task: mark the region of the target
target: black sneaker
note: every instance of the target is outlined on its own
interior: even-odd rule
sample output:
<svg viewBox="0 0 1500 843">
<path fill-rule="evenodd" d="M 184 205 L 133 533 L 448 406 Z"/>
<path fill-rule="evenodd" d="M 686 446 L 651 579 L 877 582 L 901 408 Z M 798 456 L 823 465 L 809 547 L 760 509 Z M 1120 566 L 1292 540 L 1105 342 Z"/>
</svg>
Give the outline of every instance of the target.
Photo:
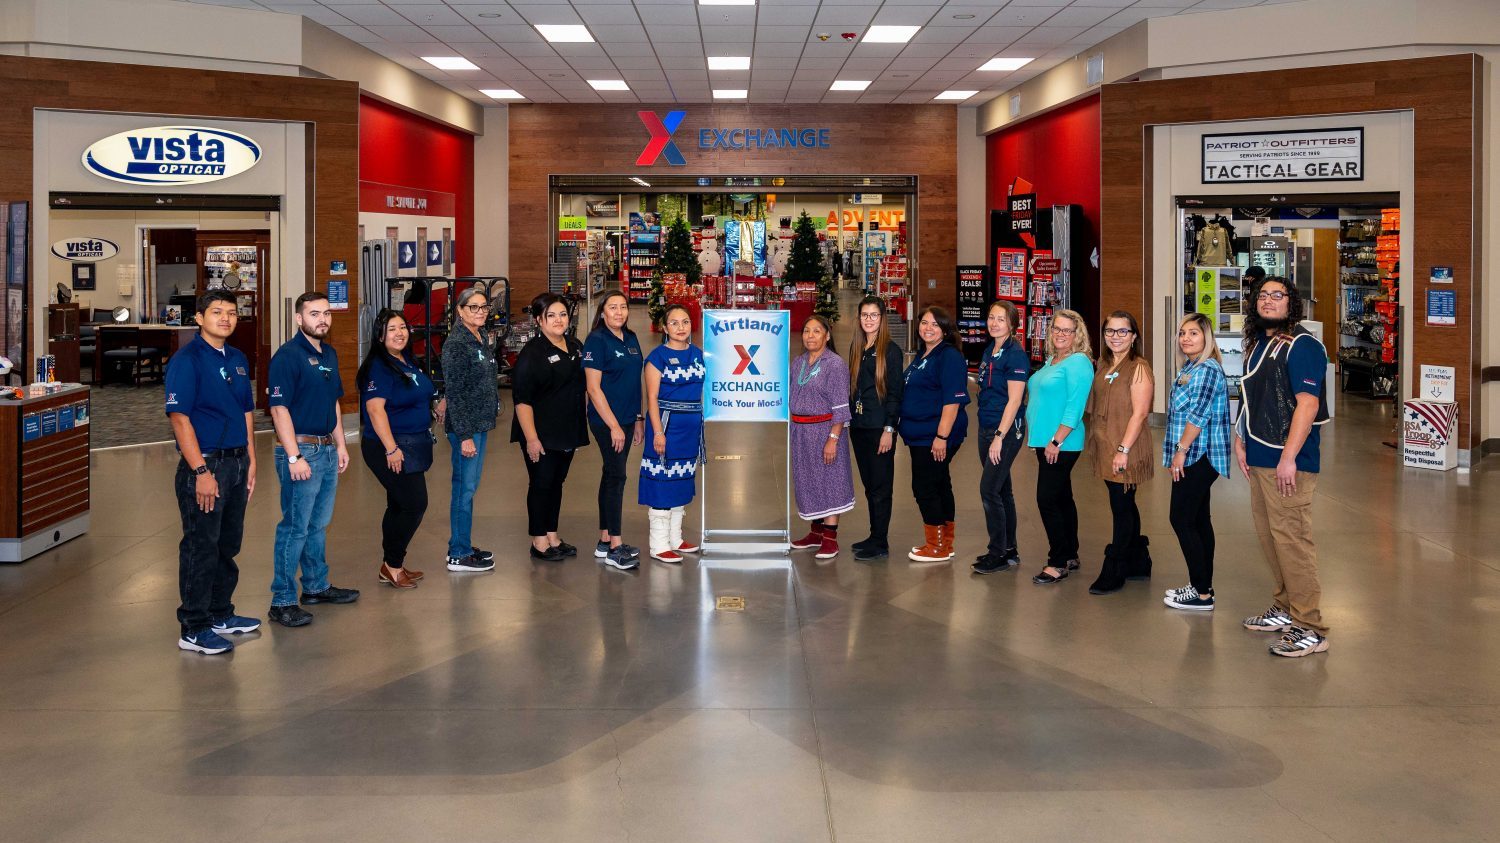
<svg viewBox="0 0 1500 843">
<path fill-rule="evenodd" d="M 868 544 L 853 550 L 853 558 L 857 561 L 871 561 L 888 557 L 889 553 L 888 547 L 880 545 Z"/>
<path fill-rule="evenodd" d="M 475 546 L 471 546 L 471 555 L 485 562 L 494 562 L 494 554 L 490 551 Z"/>
<path fill-rule="evenodd" d="M 566 558 L 565 554 L 561 552 L 560 547 L 550 547 L 545 551 L 539 551 L 534 545 L 529 548 L 530 556 L 533 559 L 552 562 L 560 561 Z"/>
<path fill-rule="evenodd" d="M 293 604 L 285 606 L 272 606 L 268 613 L 269 620 L 286 627 L 301 627 L 313 622 L 314 616 L 297 605 Z"/>
<path fill-rule="evenodd" d="M 639 559 L 641 552 L 639 548 L 628 544 L 622 543 L 619 547 L 633 559 Z"/>
<path fill-rule="evenodd" d="M 1011 570 L 1019 564 L 1008 559 L 987 555 L 972 565 L 971 569 L 978 574 L 989 574 Z"/>
<path fill-rule="evenodd" d="M 630 556 L 628 550 L 623 546 L 612 549 L 602 561 L 605 565 L 618 570 L 632 570 L 639 566 L 638 560 Z"/>
<path fill-rule="evenodd" d="M 448 570 L 454 572 L 483 572 L 492 570 L 494 566 L 493 561 L 486 561 L 472 554 L 462 557 L 448 556 L 446 566 Z"/>
<path fill-rule="evenodd" d="M 231 651 L 234 646 L 229 640 L 223 638 L 211 629 L 206 629 L 191 633 L 186 633 L 181 635 L 178 642 L 179 649 L 209 655 L 216 655 Z"/>
<path fill-rule="evenodd" d="M 551 549 L 566 557 L 576 557 L 578 548 L 566 542 L 561 542 Z"/>
<path fill-rule="evenodd" d="M 863 549 L 870 547 L 875 544 L 872 537 L 868 537 L 850 545 L 852 551 L 857 552 Z"/>
<path fill-rule="evenodd" d="M 304 605 L 313 605 L 321 603 L 346 604 L 356 602 L 360 595 L 359 590 L 341 588 L 330 586 L 323 591 L 314 593 L 303 593 L 299 601 Z"/>
</svg>

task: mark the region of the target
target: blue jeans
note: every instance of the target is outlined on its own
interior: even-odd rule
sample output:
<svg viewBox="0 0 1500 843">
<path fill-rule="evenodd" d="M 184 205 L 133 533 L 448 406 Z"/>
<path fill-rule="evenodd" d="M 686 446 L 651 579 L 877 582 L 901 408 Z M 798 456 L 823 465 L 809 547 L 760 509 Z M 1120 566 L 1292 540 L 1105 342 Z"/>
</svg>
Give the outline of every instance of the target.
<svg viewBox="0 0 1500 843">
<path fill-rule="evenodd" d="M 281 519 L 275 530 L 272 607 L 294 605 L 297 599 L 296 578 L 300 567 L 303 594 L 321 592 L 329 587 L 326 554 L 326 529 L 333 516 L 338 476 L 338 456 L 336 447 L 299 444 L 299 452 L 313 473 L 307 480 L 292 481 L 284 449 L 278 444 L 272 451 L 280 486 Z"/>
<path fill-rule="evenodd" d="M 464 457 L 461 452 L 461 439 L 449 432 L 447 437 L 451 447 L 452 481 L 450 512 L 450 538 L 448 552 L 449 557 L 466 557 L 472 553 L 472 542 L 473 500 L 481 480 L 488 431 L 475 434 L 472 438 L 477 452 L 474 457 Z"/>
</svg>

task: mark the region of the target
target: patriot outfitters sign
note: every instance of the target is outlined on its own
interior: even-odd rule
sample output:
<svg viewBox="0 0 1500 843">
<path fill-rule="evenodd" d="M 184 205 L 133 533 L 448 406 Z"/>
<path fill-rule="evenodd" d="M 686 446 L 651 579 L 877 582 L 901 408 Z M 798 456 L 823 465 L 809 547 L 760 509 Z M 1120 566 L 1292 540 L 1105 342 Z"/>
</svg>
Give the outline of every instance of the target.
<svg viewBox="0 0 1500 843">
<path fill-rule="evenodd" d="M 785 310 L 757 311 L 733 310 L 706 310 L 703 315 L 705 372 L 704 419 L 711 421 L 760 421 L 785 422 L 789 420 L 789 360 L 790 312 Z"/>
<path fill-rule="evenodd" d="M 1363 128 L 1344 128 L 1340 129 L 1202 135 L 1202 184 L 1258 182 L 1355 181 L 1364 180 Z"/>
</svg>

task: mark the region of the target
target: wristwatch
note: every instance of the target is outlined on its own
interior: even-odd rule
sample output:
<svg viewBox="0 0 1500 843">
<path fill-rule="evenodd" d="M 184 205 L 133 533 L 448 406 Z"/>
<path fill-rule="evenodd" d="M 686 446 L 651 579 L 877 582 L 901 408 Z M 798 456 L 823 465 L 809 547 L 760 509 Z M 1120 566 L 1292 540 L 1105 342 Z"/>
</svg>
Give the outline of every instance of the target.
<svg viewBox="0 0 1500 843">
<path fill-rule="evenodd" d="M 200 476 L 208 473 L 209 469 L 206 463 L 192 470 L 192 474 Z"/>
<path fill-rule="evenodd" d="M 290 454 L 287 458 L 288 465 L 294 465 L 301 459 L 300 454 Z"/>
<path fill-rule="evenodd" d="M 887 425 L 883 428 L 883 432 L 890 433 L 894 433 L 895 429 L 893 426 Z"/>
<path fill-rule="evenodd" d="M 836 433 L 828 433 L 828 439 L 833 440 L 837 440 L 841 437 Z"/>
<path fill-rule="evenodd" d="M 1060 443 L 1055 439 L 1050 440 L 1050 445 L 1054 447 L 1060 447 Z"/>
<path fill-rule="evenodd" d="M 1117 448 L 1117 452 L 1119 453 L 1128 455 L 1130 452 L 1130 448 L 1120 444 Z"/>
<path fill-rule="evenodd" d="M 1180 443 L 1175 447 L 1174 452 L 1188 452 L 1191 446 Z"/>
</svg>

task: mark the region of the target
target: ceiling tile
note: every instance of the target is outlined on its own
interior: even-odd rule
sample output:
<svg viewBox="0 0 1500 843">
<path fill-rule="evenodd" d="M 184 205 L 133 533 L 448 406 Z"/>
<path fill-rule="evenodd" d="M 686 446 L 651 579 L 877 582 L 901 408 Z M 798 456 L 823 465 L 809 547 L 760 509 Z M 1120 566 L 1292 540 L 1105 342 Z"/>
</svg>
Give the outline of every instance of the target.
<svg viewBox="0 0 1500 843">
<path fill-rule="evenodd" d="M 469 25 L 453 26 L 427 26 L 423 27 L 426 31 L 439 40 L 451 44 L 492 43 L 489 37 L 474 27 Z"/>
<path fill-rule="evenodd" d="M 614 65 L 622 70 L 635 69 L 657 69 L 661 66 L 654 54 L 645 56 L 614 56 L 613 61 Z"/>
<path fill-rule="evenodd" d="M 949 4 L 941 9 L 926 26 L 930 27 L 973 26 L 983 25 L 999 8 L 1000 4 L 993 6 L 961 5 Z M 960 15 L 972 15 L 972 18 L 959 18 Z"/>
<path fill-rule="evenodd" d="M 474 24 L 513 22 L 521 19 L 507 3 L 490 1 L 485 3 L 453 2 L 448 4 L 462 17 Z M 324 0 L 325 4 L 332 5 L 342 0 Z"/>
<path fill-rule="evenodd" d="M 647 28 L 651 41 L 655 43 L 669 42 L 678 43 L 689 42 L 697 44 L 702 41 L 699 29 L 696 25 L 689 26 L 652 24 L 648 23 Z"/>
<path fill-rule="evenodd" d="M 941 5 L 910 5 L 887 3 L 882 6 L 873 19 L 872 24 L 881 25 L 909 25 L 926 26 L 933 17 L 941 11 Z"/>
<path fill-rule="evenodd" d="M 883 70 L 890 65 L 893 59 L 887 58 L 871 58 L 851 57 L 844 65 L 845 68 L 852 71 L 869 71 L 874 72 Z"/>
<path fill-rule="evenodd" d="M 469 22 L 444 3 L 417 4 L 408 4 L 386 3 L 394 10 L 413 23 L 420 25 L 462 25 Z"/>
<path fill-rule="evenodd" d="M 1040 25 L 1058 11 L 1055 7 L 1019 7 L 1011 6 L 1002 10 L 989 20 L 989 26 L 1035 26 Z"/>
<path fill-rule="evenodd" d="M 978 29 L 972 27 L 947 26 L 949 27 L 925 27 L 913 38 L 913 43 L 954 43 L 961 42 Z"/>
<path fill-rule="evenodd" d="M 795 74 L 795 67 L 789 65 L 765 66 L 752 68 L 751 75 L 752 85 L 764 80 L 772 81 L 779 80 L 790 80 Z"/>
<path fill-rule="evenodd" d="M 972 45 L 1002 47 L 1026 36 L 1034 28 L 1025 26 L 1009 27 L 993 26 L 980 28 L 969 38 L 964 42 Z"/>
<path fill-rule="evenodd" d="M 893 60 L 887 69 L 891 71 L 925 71 L 935 65 L 938 59 L 929 57 L 914 57 L 904 55 Z"/>
<path fill-rule="evenodd" d="M 608 41 L 603 44 L 606 52 L 613 56 L 654 56 L 655 52 L 650 43 L 644 41 L 638 42 L 620 42 Z"/>
<path fill-rule="evenodd" d="M 1096 7 L 1074 6 L 1060 10 L 1046 22 L 1048 26 L 1092 26 L 1101 22 L 1119 10 L 1107 7 Z"/>
<path fill-rule="evenodd" d="M 314 4 L 267 3 L 263 6 L 272 11 L 287 14 L 296 14 L 326 26 L 347 25 L 352 22 L 327 6 Z"/>
<path fill-rule="evenodd" d="M 504 43 L 500 45 L 512 56 L 521 57 L 555 56 L 557 52 L 547 43 Z"/>
<path fill-rule="evenodd" d="M 629 5 L 592 5 L 575 7 L 585 23 L 593 26 L 619 24 L 639 25 L 641 21 L 634 7 Z M 597 33 L 597 37 L 606 33 Z"/>
<path fill-rule="evenodd" d="M 704 55 L 701 44 L 696 41 L 691 42 L 653 42 L 657 54 L 662 56 L 671 55 L 681 56 L 685 55 L 700 56 Z"/>
<path fill-rule="evenodd" d="M 805 41 L 810 37 L 808 26 L 791 26 L 773 25 L 762 23 L 756 27 L 755 34 L 756 43 L 767 41 L 783 43 L 800 42 Z"/>
<path fill-rule="evenodd" d="M 329 28 L 344 37 L 361 44 L 378 44 L 385 43 L 383 39 L 361 26 L 349 25 L 336 25 Z"/>
<path fill-rule="evenodd" d="M 533 25 L 542 24 L 583 24 L 584 20 L 577 14 L 567 2 L 556 2 L 544 4 L 523 4 L 511 3 L 512 8 L 528 22 Z"/>
<path fill-rule="evenodd" d="M 954 46 L 950 44 L 929 44 L 909 43 L 899 55 L 903 57 L 927 57 L 940 58 L 946 56 Z"/>
<path fill-rule="evenodd" d="M 649 40 L 648 35 L 643 26 L 626 24 L 612 24 L 596 30 L 595 35 L 599 42 L 608 45 L 615 42 L 645 42 Z"/>
<path fill-rule="evenodd" d="M 637 12 L 642 20 L 647 24 L 658 23 L 670 25 L 682 23 L 689 12 L 680 4 L 654 4 L 640 3 L 635 6 Z"/>
<path fill-rule="evenodd" d="M 773 42 L 757 40 L 754 49 L 754 58 L 757 62 L 763 57 L 793 57 L 800 56 L 804 50 L 805 45 L 801 42 L 791 43 Z"/>
<path fill-rule="evenodd" d="M 881 6 L 875 5 L 831 5 L 825 2 L 819 9 L 814 22 L 814 27 L 863 27 L 869 24 Z"/>
<path fill-rule="evenodd" d="M 1127 27 L 1151 18 L 1175 15 L 1182 10 L 1177 8 L 1148 6 L 1138 6 L 1119 10 L 1101 23 L 1110 26 Z"/>
<path fill-rule="evenodd" d="M 606 56 L 604 49 L 598 43 L 559 43 L 550 45 L 557 53 L 566 57 L 590 57 L 601 58 Z"/>
<path fill-rule="evenodd" d="M 700 5 L 697 10 L 698 22 L 704 26 L 732 26 L 741 28 L 754 27 L 757 17 L 757 9 L 753 6 L 706 6 Z M 778 12 L 777 17 L 784 17 Z"/>
<path fill-rule="evenodd" d="M 482 24 L 477 27 L 482 32 L 498 43 L 530 43 L 541 44 L 545 43 L 537 31 L 528 25 L 517 23 L 505 24 Z"/>
<path fill-rule="evenodd" d="M 703 57 L 691 55 L 681 56 L 664 55 L 660 57 L 660 66 L 667 69 L 670 73 L 673 69 L 685 68 L 700 69 L 706 69 L 705 62 Z"/>
<path fill-rule="evenodd" d="M 844 65 L 845 61 L 841 58 L 803 56 L 798 64 L 799 72 L 803 70 L 837 70 Z"/>
<path fill-rule="evenodd" d="M 607 56 L 567 56 L 566 60 L 568 65 L 577 70 L 618 69 L 616 62 Z"/>
<path fill-rule="evenodd" d="M 331 9 L 348 20 L 361 25 L 405 25 L 411 23 L 396 12 L 382 5 L 373 4 L 345 5 L 338 5 L 328 4 Z"/>
</svg>

